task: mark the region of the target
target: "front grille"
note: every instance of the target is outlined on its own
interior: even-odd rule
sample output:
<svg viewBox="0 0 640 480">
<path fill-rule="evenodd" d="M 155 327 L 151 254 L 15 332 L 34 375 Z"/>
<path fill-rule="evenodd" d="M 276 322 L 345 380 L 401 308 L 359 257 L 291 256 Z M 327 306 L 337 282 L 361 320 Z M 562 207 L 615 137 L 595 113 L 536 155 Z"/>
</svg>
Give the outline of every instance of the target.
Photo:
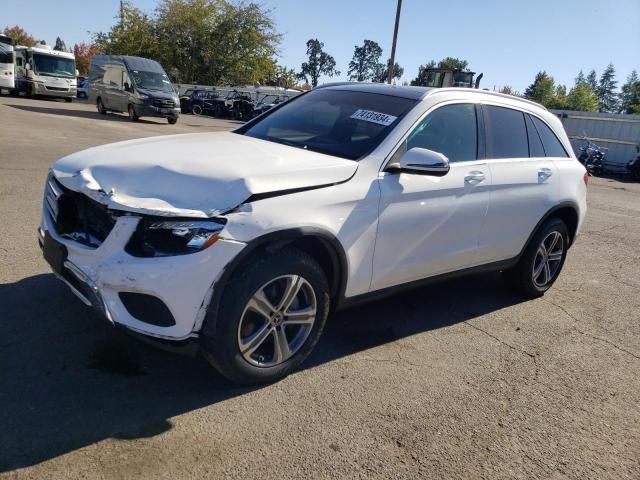
<svg viewBox="0 0 640 480">
<path fill-rule="evenodd" d="M 97 248 L 107 237 L 115 224 L 116 220 L 106 207 L 83 194 L 70 190 L 61 185 L 51 174 L 47 180 L 45 195 L 45 206 L 54 224 L 55 229 L 58 235 L 91 247 Z"/>
<path fill-rule="evenodd" d="M 174 108 L 175 104 L 173 100 L 169 99 L 154 99 L 153 104 L 154 107 L 161 108 Z"/>
<path fill-rule="evenodd" d="M 44 85 L 47 90 L 54 91 L 66 92 L 70 90 L 67 88 L 56 87 L 48 86 Z"/>
</svg>

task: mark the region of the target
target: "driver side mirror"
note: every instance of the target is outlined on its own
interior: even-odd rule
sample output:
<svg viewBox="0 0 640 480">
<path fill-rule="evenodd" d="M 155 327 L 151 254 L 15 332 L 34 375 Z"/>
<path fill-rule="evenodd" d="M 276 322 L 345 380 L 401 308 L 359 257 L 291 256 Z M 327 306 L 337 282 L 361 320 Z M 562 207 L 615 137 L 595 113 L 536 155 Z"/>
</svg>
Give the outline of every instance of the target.
<svg viewBox="0 0 640 480">
<path fill-rule="evenodd" d="M 127 92 L 132 92 L 133 89 L 132 89 L 130 84 L 128 82 L 124 82 L 124 90 Z"/>
<path fill-rule="evenodd" d="M 30 63 L 26 62 L 28 63 L 25 63 L 25 67 L 24 67 L 27 71 L 31 70 L 31 66 Z"/>
<path fill-rule="evenodd" d="M 402 172 L 434 176 L 444 176 L 450 169 L 449 161 L 447 157 L 441 153 L 427 149 L 415 147 L 410 149 L 401 156 L 400 161 L 399 170 Z"/>
</svg>

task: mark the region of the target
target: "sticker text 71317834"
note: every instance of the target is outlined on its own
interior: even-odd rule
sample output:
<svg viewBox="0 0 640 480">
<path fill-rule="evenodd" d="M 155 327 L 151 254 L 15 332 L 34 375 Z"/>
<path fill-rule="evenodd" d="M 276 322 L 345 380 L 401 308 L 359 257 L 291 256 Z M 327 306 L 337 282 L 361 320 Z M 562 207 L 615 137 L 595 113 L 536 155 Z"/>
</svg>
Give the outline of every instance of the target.
<svg viewBox="0 0 640 480">
<path fill-rule="evenodd" d="M 353 113 L 350 118 L 358 120 L 365 121 L 382 125 L 387 126 L 393 123 L 398 117 L 382 113 L 363 109 L 359 109 Z"/>
</svg>

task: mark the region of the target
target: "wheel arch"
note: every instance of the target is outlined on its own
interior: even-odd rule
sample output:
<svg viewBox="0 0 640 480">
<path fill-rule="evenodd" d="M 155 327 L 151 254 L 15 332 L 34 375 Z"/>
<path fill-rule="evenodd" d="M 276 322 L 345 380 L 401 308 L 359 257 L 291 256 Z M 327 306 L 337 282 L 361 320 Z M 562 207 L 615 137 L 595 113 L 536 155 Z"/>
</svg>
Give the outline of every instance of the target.
<svg viewBox="0 0 640 480">
<path fill-rule="evenodd" d="M 542 218 L 538 222 L 530 234 L 521 251 L 517 258 L 519 258 L 529 245 L 533 237 L 543 224 L 550 218 L 559 218 L 565 223 L 569 232 L 569 247 L 572 245 L 576 235 L 579 221 L 579 210 L 576 203 L 567 201 L 559 204 L 548 210 Z"/>
<path fill-rule="evenodd" d="M 215 325 L 217 321 L 217 315 L 225 287 L 235 274 L 241 270 L 242 266 L 251 261 L 257 256 L 274 252 L 286 246 L 297 248 L 315 258 L 324 271 L 330 286 L 331 302 L 331 309 L 335 310 L 339 305 L 344 297 L 348 272 L 348 266 L 346 254 L 342 245 L 332 232 L 316 227 L 299 227 L 269 233 L 251 240 L 247 245 L 228 265 L 213 286 L 213 292 L 202 329 L 206 329 L 208 335 L 215 334 Z"/>
</svg>

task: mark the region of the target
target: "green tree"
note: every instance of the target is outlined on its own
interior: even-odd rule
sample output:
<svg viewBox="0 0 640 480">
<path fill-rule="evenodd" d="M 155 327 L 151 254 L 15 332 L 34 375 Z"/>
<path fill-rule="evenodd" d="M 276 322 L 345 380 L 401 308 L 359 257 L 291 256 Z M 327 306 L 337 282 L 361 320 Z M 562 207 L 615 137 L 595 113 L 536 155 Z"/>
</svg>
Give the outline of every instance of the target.
<svg viewBox="0 0 640 480">
<path fill-rule="evenodd" d="M 600 112 L 612 112 L 617 111 L 618 97 L 615 91 L 618 82 L 615 79 L 615 70 L 613 64 L 610 63 L 602 74 L 599 81 L 596 91 L 600 104 Z"/>
<path fill-rule="evenodd" d="M 591 70 L 589 74 L 588 74 L 586 78 L 586 82 L 587 82 L 594 92 L 596 92 L 598 87 L 597 79 L 597 75 L 595 70 Z"/>
<path fill-rule="evenodd" d="M 373 78 L 373 82 L 384 83 L 388 80 L 388 67 L 384 64 L 380 63 L 376 66 L 376 70 Z M 393 70 L 392 79 L 400 79 L 404 73 L 404 69 L 396 61 Z"/>
<path fill-rule="evenodd" d="M 112 55 L 130 55 L 146 57 L 157 59 L 156 53 L 160 50 L 154 20 L 148 15 L 132 5 L 128 0 L 122 3 L 122 16 L 115 17 L 119 20 L 108 32 L 98 32 L 93 35 L 94 43 L 101 52 Z"/>
<path fill-rule="evenodd" d="M 438 68 L 458 70 L 469 71 L 468 65 L 468 61 L 452 57 L 447 57 L 443 59 L 438 63 Z"/>
<path fill-rule="evenodd" d="M 322 75 L 331 76 L 338 75 L 341 73 L 335 69 L 336 63 L 334 57 L 324 51 L 324 44 L 317 39 L 309 39 L 307 42 L 307 53 L 308 61 L 303 63 L 298 77 L 308 82 L 310 81 L 312 87 L 316 87 L 320 76 Z"/>
<path fill-rule="evenodd" d="M 365 39 L 362 46 L 355 46 L 353 56 L 348 69 L 349 80 L 354 80 L 359 82 L 371 80 L 375 77 L 378 72 L 380 55 L 382 55 L 382 49 L 377 42 Z"/>
<path fill-rule="evenodd" d="M 599 110 L 599 102 L 597 97 L 588 83 L 583 82 L 581 83 L 577 83 L 570 91 L 566 99 L 566 108 L 570 110 L 585 111 L 594 112 Z"/>
<path fill-rule="evenodd" d="M 122 11 L 122 20 L 118 15 L 116 23 L 109 32 L 94 34 L 94 44 L 106 54 L 122 54 L 142 56 L 158 60 L 174 81 L 207 84 L 253 84 L 267 77 L 275 68 L 274 60 L 281 37 L 275 30 L 272 12 L 255 3 L 234 3 L 224 0 L 161 0 L 152 15 L 147 14 L 125 1 Z"/>
<path fill-rule="evenodd" d="M 54 50 L 59 51 L 67 52 L 68 50 L 64 41 L 59 37 L 57 37 L 56 40 L 55 47 L 54 45 Z"/>
<path fill-rule="evenodd" d="M 542 71 L 537 74 L 533 83 L 527 87 L 524 93 L 524 96 L 529 99 L 537 102 L 545 106 L 551 104 L 556 93 L 556 89 L 554 79 L 545 72 L 547 71 Z"/>
<path fill-rule="evenodd" d="M 575 79 L 575 85 L 587 84 L 587 80 L 582 70 L 580 70 L 577 77 Z"/>
<path fill-rule="evenodd" d="M 36 46 L 37 42 L 35 38 L 27 33 L 24 29 L 17 25 L 11 27 L 5 27 L 3 33 L 13 39 L 15 45 L 30 47 Z"/>
<path fill-rule="evenodd" d="M 636 113 L 640 113 L 640 81 L 636 70 L 633 70 L 631 74 L 627 77 L 627 81 L 621 88 L 619 112 L 631 114 Z"/>
</svg>

